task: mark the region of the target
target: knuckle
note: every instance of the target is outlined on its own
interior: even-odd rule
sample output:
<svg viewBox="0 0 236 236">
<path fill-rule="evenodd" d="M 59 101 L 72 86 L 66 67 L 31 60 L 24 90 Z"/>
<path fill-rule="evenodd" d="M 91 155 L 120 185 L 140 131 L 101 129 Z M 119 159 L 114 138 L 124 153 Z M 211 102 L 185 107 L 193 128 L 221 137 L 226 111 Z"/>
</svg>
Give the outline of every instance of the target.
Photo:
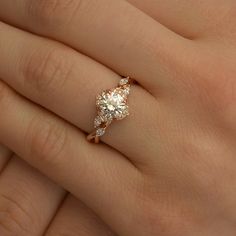
<svg viewBox="0 0 236 236">
<path fill-rule="evenodd" d="M 26 145 L 29 144 L 30 156 L 35 159 L 36 163 L 38 161 L 49 166 L 57 166 L 64 163 L 61 161 L 62 153 L 65 151 L 67 136 L 66 128 L 63 126 L 37 117 L 37 118 L 33 119 L 30 125 L 29 125 L 25 140 Z"/>
<path fill-rule="evenodd" d="M 221 79 L 224 77 L 217 78 L 216 76 L 214 79 L 207 82 L 206 84 L 206 88 L 207 92 L 210 96 L 214 103 L 222 108 L 224 108 L 231 104 L 235 104 L 236 100 L 236 82 L 235 78 L 231 77 L 225 78 L 226 79 Z"/>
<path fill-rule="evenodd" d="M 27 86 L 31 85 L 37 92 L 42 93 L 49 93 L 53 92 L 65 83 L 70 76 L 73 68 L 73 63 L 71 63 L 71 60 L 67 60 L 68 56 L 67 55 L 66 49 L 59 48 L 55 48 L 50 50 L 46 54 L 45 52 L 41 53 L 39 52 L 33 53 L 30 57 L 25 60 L 25 64 L 23 65 L 23 69 L 24 85 Z"/>
<path fill-rule="evenodd" d="M 163 224 L 162 219 L 160 216 L 160 213 L 156 210 L 160 207 L 150 202 L 152 201 L 147 201 L 149 202 L 142 202 L 142 204 L 139 203 L 139 208 L 136 214 L 135 219 L 136 223 L 143 229 L 148 232 L 149 235 L 158 235 L 163 233 L 163 228 L 164 228 Z"/>
<path fill-rule="evenodd" d="M 232 116 L 232 111 L 235 115 L 236 92 L 235 65 L 235 63 L 223 58 L 217 54 L 213 51 L 211 55 L 205 52 L 200 51 L 195 55 L 191 55 L 191 60 L 186 61 L 186 63 L 176 64 L 174 66 L 174 70 L 178 65 L 178 70 L 175 74 L 176 81 L 182 88 L 181 93 L 183 89 L 188 96 L 198 100 L 201 104 L 203 108 L 216 112 L 229 111 L 231 114 L 223 112 L 228 116 Z"/>
<path fill-rule="evenodd" d="M 13 197 L 6 194 L 0 194 L 0 202 L 1 200 L 0 209 L 0 231 L 2 232 L 6 232 L 8 236 L 9 235 L 31 235 L 32 232 L 30 232 L 31 226 L 33 222 L 33 218 L 28 212 L 26 209 L 27 207 L 23 202 L 16 199 L 13 199 Z"/>
<path fill-rule="evenodd" d="M 82 0 L 45 0 L 35 1 L 31 0 L 28 6 L 28 9 L 29 15 L 36 19 L 37 23 L 41 24 L 41 25 L 49 27 L 59 27 L 64 25 L 70 21 L 74 14 L 77 12 L 80 7 Z"/>
<path fill-rule="evenodd" d="M 195 80 L 194 79 L 193 87 L 197 89 L 197 91 L 200 95 L 200 97 L 205 104 L 207 104 L 216 110 L 221 111 L 227 108 L 231 109 L 234 105 L 236 101 L 236 80 L 233 72 L 231 67 L 230 69 L 227 65 L 221 65 L 216 63 L 211 69 L 207 68 L 203 64 L 199 69 L 202 74 L 196 73 Z"/>
<path fill-rule="evenodd" d="M 235 118 L 236 120 L 236 111 L 235 107 L 236 101 L 236 81 L 234 77 L 232 76 L 227 77 L 223 76 L 217 76 L 219 77 L 215 77 L 212 81 L 208 81 L 206 87 L 206 91 L 208 98 L 210 101 L 210 105 L 214 110 L 216 113 L 219 120 L 225 125 L 231 129 L 235 129 L 236 127 Z"/>
<path fill-rule="evenodd" d="M 184 212 L 176 204 L 175 196 L 167 192 L 164 188 L 155 189 L 156 183 L 150 180 L 150 176 L 146 176 L 143 183 L 139 185 L 138 190 L 135 195 L 135 203 L 136 209 L 134 219 L 134 223 L 138 225 L 147 232 L 147 235 L 182 235 L 178 232 L 180 223 L 184 227 L 191 223 L 186 220 L 189 216 L 184 216 Z"/>
<path fill-rule="evenodd" d="M 136 222 L 140 225 L 142 229 L 145 229 L 148 233 L 148 235 L 181 235 L 181 231 L 179 226 L 181 225 L 182 229 L 189 226 L 187 225 L 189 224 L 187 216 L 185 217 L 180 214 L 173 206 L 167 206 L 167 202 L 163 202 L 164 205 L 157 204 L 156 202 L 151 202 L 151 201 L 148 203 L 144 203 L 140 211 L 138 212 Z"/>
</svg>

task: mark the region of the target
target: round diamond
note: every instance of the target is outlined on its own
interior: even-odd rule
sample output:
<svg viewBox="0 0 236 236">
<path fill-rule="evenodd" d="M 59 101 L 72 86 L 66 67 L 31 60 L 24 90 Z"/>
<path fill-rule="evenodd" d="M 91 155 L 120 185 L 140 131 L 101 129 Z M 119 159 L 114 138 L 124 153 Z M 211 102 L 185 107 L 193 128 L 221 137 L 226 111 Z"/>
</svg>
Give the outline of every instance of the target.
<svg viewBox="0 0 236 236">
<path fill-rule="evenodd" d="M 127 114 L 128 106 L 126 105 L 127 97 L 127 96 L 124 89 L 120 88 L 116 88 L 116 89 L 110 91 L 104 92 L 97 98 L 97 104 L 99 111 L 100 115 L 105 117 L 108 119 L 122 119 L 127 116 Z"/>
</svg>

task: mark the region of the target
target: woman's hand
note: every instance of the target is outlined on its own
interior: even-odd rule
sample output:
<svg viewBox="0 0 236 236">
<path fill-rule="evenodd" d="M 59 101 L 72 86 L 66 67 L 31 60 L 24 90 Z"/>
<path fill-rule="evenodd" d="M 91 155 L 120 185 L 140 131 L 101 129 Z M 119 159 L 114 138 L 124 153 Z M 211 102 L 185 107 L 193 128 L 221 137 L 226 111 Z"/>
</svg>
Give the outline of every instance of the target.
<svg viewBox="0 0 236 236">
<path fill-rule="evenodd" d="M 39 1 L 27 0 L 1 0 L 0 18 L 6 22 L 0 24 L 0 52 L 2 59 L 0 66 L 1 87 L 0 92 L 0 141 L 42 172 L 59 183 L 92 209 L 119 235 L 134 235 L 138 236 L 155 235 L 222 235 L 233 236 L 236 232 L 236 191 L 235 187 L 236 125 L 236 95 L 235 62 L 236 58 L 235 3 L 229 0 L 224 2 L 217 0 L 176 2 L 175 8 L 172 1 L 145 1 L 145 6 L 141 0 L 130 1 L 144 11 L 144 13 L 125 1 L 96 0 L 43 0 Z M 104 144 L 92 145 L 86 141 L 84 133 L 91 131 L 93 119 L 95 115 L 94 98 L 101 90 L 114 87 L 120 77 L 118 74 L 131 76 L 140 84 L 133 87 L 130 97 L 130 118 L 112 125 L 103 139 Z M 34 35 L 23 30 L 27 30 L 41 36 Z M 16 29 L 8 24 L 16 26 L 22 29 Z M 156 20 L 147 15 L 152 15 Z"/>
</svg>

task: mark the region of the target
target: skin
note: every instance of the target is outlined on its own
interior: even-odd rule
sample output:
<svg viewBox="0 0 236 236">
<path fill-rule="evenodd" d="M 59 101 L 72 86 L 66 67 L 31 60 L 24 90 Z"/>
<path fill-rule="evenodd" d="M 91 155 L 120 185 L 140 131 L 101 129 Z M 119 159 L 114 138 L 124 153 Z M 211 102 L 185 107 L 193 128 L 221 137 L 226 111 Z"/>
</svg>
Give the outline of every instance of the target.
<svg viewBox="0 0 236 236">
<path fill-rule="evenodd" d="M 41 235 L 45 232 L 52 235 L 79 235 L 82 226 L 87 230 L 84 235 L 100 235 L 141 236 L 152 235 L 169 236 L 196 235 L 233 236 L 236 232 L 236 191 L 235 187 L 236 167 L 236 94 L 235 65 L 236 53 L 235 14 L 236 4 L 233 0 L 182 1 L 140 0 L 120 1 L 102 0 L 98 1 L 54 0 L 2 0 L 0 4 L 0 54 L 3 59 L 0 63 L 0 142 L 19 156 L 22 160 L 15 156 L 9 161 L 0 178 L 0 205 L 1 213 L 7 212 L 10 217 L 0 217 L 1 233 L 7 235 Z M 133 86 L 129 99 L 130 117 L 112 125 L 99 146 L 86 142 L 85 134 L 91 131 L 95 114 L 95 95 L 104 89 L 115 87 L 120 75 L 128 75 L 137 80 L 138 84 Z M 31 203 L 41 202 L 34 207 L 28 207 L 27 215 L 40 217 L 41 221 L 36 218 L 37 230 L 33 226 L 29 234 L 23 230 L 32 226 L 24 217 L 24 209 L 19 194 L 12 193 L 11 188 L 22 175 L 33 189 Z M 62 204 L 66 193 L 62 188 L 71 193 Z M 16 202 L 20 207 L 5 207 Z M 59 185 L 53 184 L 46 176 Z M 19 182 L 19 192 L 23 189 Z M 30 165 L 39 170 L 41 175 Z"/>
<path fill-rule="evenodd" d="M 44 235 L 48 236 L 59 235 L 78 235 L 87 236 L 108 235 L 110 236 L 115 235 L 110 230 L 94 213 L 78 200 L 44 176 L 39 172 L 27 164 L 18 157 L 12 156 L 4 170 L 2 170 L 0 177 L 0 229 L 1 235 L 8 236 L 25 235 L 29 236 Z"/>
<path fill-rule="evenodd" d="M 2 145 L 0 145 L 0 171 L 2 171 L 7 164 L 7 163 L 12 155 L 12 153 L 9 149 Z"/>
</svg>

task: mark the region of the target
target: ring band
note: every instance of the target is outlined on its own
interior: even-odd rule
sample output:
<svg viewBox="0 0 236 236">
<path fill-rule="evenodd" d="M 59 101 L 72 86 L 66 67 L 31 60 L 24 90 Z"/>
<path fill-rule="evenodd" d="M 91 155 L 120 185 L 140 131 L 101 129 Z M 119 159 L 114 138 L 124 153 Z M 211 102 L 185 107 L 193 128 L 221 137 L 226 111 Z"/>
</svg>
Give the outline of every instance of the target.
<svg viewBox="0 0 236 236">
<path fill-rule="evenodd" d="M 96 101 L 97 115 L 94 121 L 94 126 L 95 130 L 87 136 L 87 140 L 94 143 L 99 143 L 100 139 L 100 137 L 104 135 L 108 127 L 112 122 L 113 121 L 117 120 L 121 120 L 128 116 L 129 114 L 129 107 L 127 103 L 129 92 L 130 94 L 131 81 L 132 80 L 128 77 L 121 79 L 117 87 L 115 88 L 103 91 L 96 97 Z"/>
</svg>

